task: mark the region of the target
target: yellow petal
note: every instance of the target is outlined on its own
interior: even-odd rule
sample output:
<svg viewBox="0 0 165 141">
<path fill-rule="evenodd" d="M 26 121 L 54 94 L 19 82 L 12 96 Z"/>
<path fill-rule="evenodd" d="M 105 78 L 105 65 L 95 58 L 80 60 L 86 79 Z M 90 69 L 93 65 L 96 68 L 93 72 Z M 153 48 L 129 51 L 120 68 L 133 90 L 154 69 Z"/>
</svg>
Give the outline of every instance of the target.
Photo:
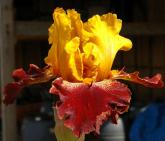
<svg viewBox="0 0 165 141">
<path fill-rule="evenodd" d="M 45 59 L 46 64 L 48 64 L 56 75 L 60 76 L 69 81 L 80 81 L 90 83 L 93 81 L 99 81 L 107 78 L 108 74 L 111 69 L 115 56 L 120 49 L 125 51 L 129 50 L 132 46 L 132 42 L 130 40 L 123 37 L 119 35 L 122 25 L 122 21 L 118 19 L 116 14 L 109 13 L 101 16 L 96 15 L 91 18 L 85 23 L 81 22 L 80 14 L 73 10 L 69 10 L 68 9 L 66 13 L 62 8 L 56 8 L 53 15 L 54 22 L 49 29 L 49 42 L 51 45 L 48 55 Z"/>
<path fill-rule="evenodd" d="M 100 55 L 101 57 L 100 51 L 99 51 L 97 46 L 93 43 L 91 42 L 87 42 L 87 43 L 83 45 L 83 53 L 84 51 L 83 57 L 84 73 L 83 75 L 85 79 L 90 78 L 91 78 L 95 79 L 97 75 L 98 72 L 97 67 L 100 63 Z"/>
<path fill-rule="evenodd" d="M 53 44 L 52 45 L 48 53 L 48 56 L 44 59 L 46 60 L 44 60 L 46 64 L 52 67 L 51 69 L 53 70 L 55 74 L 58 74 L 59 71 L 58 68 L 59 70 L 58 65 L 57 50 L 57 44 L 58 34 L 56 28 L 56 27 L 53 23 L 49 29 L 49 44 Z"/>
<path fill-rule="evenodd" d="M 83 26 L 83 22 L 81 21 L 80 14 L 75 11 L 76 10 L 70 9 L 68 10 L 67 11 L 68 17 L 70 18 L 72 27 L 72 36 L 77 36 L 81 38 L 82 34 Z"/>
<path fill-rule="evenodd" d="M 118 19 L 117 20 L 117 15 L 116 14 L 108 13 L 109 14 L 105 14 L 101 16 L 101 20 L 105 22 L 108 26 L 109 30 L 111 30 L 112 34 L 114 33 L 115 34 L 119 34 L 120 31 L 122 26 L 122 20 Z"/>
<path fill-rule="evenodd" d="M 81 33 L 82 26 L 82 22 L 80 18 L 80 15 L 74 10 L 68 10 L 67 13 L 61 8 L 56 8 L 53 15 L 54 22 L 49 29 L 49 43 L 52 44 L 52 45 L 48 53 L 48 55 L 45 59 L 45 63 L 49 65 L 53 68 L 55 74 L 61 75 L 64 79 L 78 81 L 80 81 L 82 76 L 83 65 L 82 64 L 80 52 L 78 48 L 79 48 L 80 42 L 78 37 Z M 69 51 L 72 50 L 71 52 Z"/>
<path fill-rule="evenodd" d="M 82 81 L 83 71 L 83 69 L 82 56 L 78 47 L 79 47 L 80 41 L 78 37 L 76 37 L 74 38 L 66 44 L 65 48 L 65 52 L 64 50 L 62 57 L 63 55 L 63 61 L 61 61 L 62 65 L 61 63 L 61 74 L 64 79 L 72 81 Z"/>
<path fill-rule="evenodd" d="M 62 8 L 56 8 L 53 15 L 54 22 L 49 29 L 49 43 L 52 44 L 52 45 L 48 53 L 48 55 L 45 59 L 45 63 L 53 67 L 54 73 L 59 74 L 60 74 L 60 67 L 59 63 L 61 54 L 63 52 L 64 48 L 64 47 L 66 43 L 70 38 L 71 27 L 70 26 L 70 22 L 65 12 Z"/>
<path fill-rule="evenodd" d="M 126 51 L 130 50 L 132 48 L 132 44 L 131 40 L 128 39 L 119 35 L 116 35 L 115 40 L 115 45 L 117 50 L 121 50 Z"/>
<path fill-rule="evenodd" d="M 120 50 L 129 50 L 132 46 L 132 44 L 130 40 L 123 37 L 119 35 L 119 34 L 121 27 L 121 20 L 117 19 L 117 16 L 114 14 L 109 13 L 102 16 L 96 15 L 89 19 L 84 25 L 85 30 L 89 33 L 90 33 L 90 36 L 87 42 L 90 42 L 95 44 L 100 53 L 99 58 L 100 62 L 98 66 L 98 72 L 97 81 L 103 80 L 103 79 L 107 78 L 108 74 L 108 73 L 111 69 L 116 53 Z"/>
</svg>

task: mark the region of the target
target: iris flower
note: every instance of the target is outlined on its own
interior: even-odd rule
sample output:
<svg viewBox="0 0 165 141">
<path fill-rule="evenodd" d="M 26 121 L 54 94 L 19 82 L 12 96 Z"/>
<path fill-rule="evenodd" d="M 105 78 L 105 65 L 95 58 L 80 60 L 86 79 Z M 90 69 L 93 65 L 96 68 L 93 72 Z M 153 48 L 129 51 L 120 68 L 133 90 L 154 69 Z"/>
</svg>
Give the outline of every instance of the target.
<svg viewBox="0 0 165 141">
<path fill-rule="evenodd" d="M 155 76 L 142 78 L 139 77 L 139 72 L 127 73 L 123 70 L 112 70 L 112 65 L 116 55 L 119 50 L 127 51 L 132 48 L 132 41 L 119 35 L 122 25 L 122 21 L 118 19 L 116 14 L 109 13 L 101 16 L 95 15 L 85 22 L 82 21 L 79 13 L 74 10 L 68 10 L 66 11 L 61 8 L 56 8 L 53 14 L 54 23 L 49 27 L 49 43 L 52 45 L 45 60 L 47 66 L 42 69 L 32 63 L 27 72 L 21 68 L 14 71 L 12 75 L 15 81 L 6 85 L 4 92 L 4 103 L 8 104 L 12 103 L 23 88 L 30 85 L 38 83 L 43 83 L 53 79 L 52 86 L 50 89 L 50 93 L 59 96 L 59 101 L 54 104 L 56 112 L 56 135 L 59 141 L 68 140 L 75 140 L 80 137 L 83 138 L 84 135 L 94 131 L 99 134 L 100 127 L 105 120 L 111 118 L 113 123 L 117 123 L 118 116 L 127 111 L 129 107 L 131 98 L 131 92 L 127 86 L 118 80 L 126 80 L 141 84 L 147 87 L 161 88 L 164 84 L 161 77 L 161 74 L 156 74 Z M 62 134 L 65 134 L 64 136 L 73 136 L 66 139 L 62 138 Z M 70 133 L 67 135 L 64 133 Z"/>
</svg>

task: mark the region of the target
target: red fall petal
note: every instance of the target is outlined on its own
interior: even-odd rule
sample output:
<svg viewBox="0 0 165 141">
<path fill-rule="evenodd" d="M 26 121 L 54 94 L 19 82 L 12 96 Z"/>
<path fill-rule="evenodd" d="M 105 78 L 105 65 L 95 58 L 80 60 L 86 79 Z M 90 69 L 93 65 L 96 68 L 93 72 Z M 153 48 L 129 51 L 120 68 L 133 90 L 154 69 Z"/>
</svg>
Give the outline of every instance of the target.
<svg viewBox="0 0 165 141">
<path fill-rule="evenodd" d="M 22 68 L 14 70 L 12 74 L 12 76 L 15 81 L 15 82 L 10 83 L 5 86 L 4 91 L 4 96 L 3 103 L 7 105 L 13 103 L 17 96 L 24 87 L 27 86 L 34 84 L 46 82 L 55 77 L 51 71 L 50 70 L 48 66 L 42 69 L 37 66 L 33 64 L 30 64 L 29 69 L 27 72 L 22 69 Z"/>
<path fill-rule="evenodd" d="M 56 105 L 57 111 L 59 118 L 64 120 L 64 125 L 73 130 L 74 134 L 78 136 L 94 131 L 98 133 L 103 121 L 107 120 L 110 116 L 112 120 L 112 122 L 116 123 L 116 121 L 119 115 L 127 111 L 129 106 L 131 97 L 131 93 L 127 86 L 121 83 L 116 81 L 106 80 L 99 82 L 94 83 L 90 86 L 84 83 L 72 83 L 65 81 L 63 81 L 60 77 L 53 82 L 53 86 L 50 90 L 51 93 L 55 94 L 59 94 L 60 100 Z"/>
<path fill-rule="evenodd" d="M 26 72 L 21 68 L 19 69 L 17 69 L 12 72 L 12 76 L 15 81 L 17 82 L 22 80 L 23 79 L 27 78 L 28 76 Z"/>
<path fill-rule="evenodd" d="M 139 72 L 127 73 L 123 71 L 125 70 L 120 70 L 122 71 L 114 71 L 113 73 L 113 70 L 110 74 L 110 78 L 109 76 L 110 79 L 115 79 L 113 80 L 119 79 L 131 81 L 145 86 L 147 87 L 156 88 L 162 88 L 164 86 L 164 82 L 163 82 L 161 74 L 159 74 L 159 73 L 155 75 L 152 77 L 145 77 L 143 78 L 139 77 Z"/>
<path fill-rule="evenodd" d="M 20 84 L 16 82 L 12 82 L 14 83 L 9 83 L 5 86 L 4 91 L 4 96 L 3 103 L 7 104 L 5 105 L 12 104 L 13 103 L 16 98 L 16 97 L 20 92 L 24 86 L 23 84 Z"/>
</svg>

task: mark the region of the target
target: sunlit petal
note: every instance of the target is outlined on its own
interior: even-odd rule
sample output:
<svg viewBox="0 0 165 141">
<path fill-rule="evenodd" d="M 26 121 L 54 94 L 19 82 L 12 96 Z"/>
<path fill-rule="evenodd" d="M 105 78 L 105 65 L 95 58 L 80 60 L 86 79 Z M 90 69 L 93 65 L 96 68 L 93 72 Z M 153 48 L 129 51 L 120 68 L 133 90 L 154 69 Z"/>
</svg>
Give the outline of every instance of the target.
<svg viewBox="0 0 165 141">
<path fill-rule="evenodd" d="M 81 81 L 82 79 L 83 74 L 82 57 L 80 53 L 80 51 L 78 47 L 79 47 L 79 42 L 80 42 L 78 37 L 76 37 L 74 38 L 66 44 L 65 49 L 63 53 L 63 57 L 61 61 L 61 66 L 60 71 L 61 69 L 61 74 L 64 78 L 65 79 L 71 81 Z"/>
<path fill-rule="evenodd" d="M 49 43 L 52 44 L 47 57 L 45 59 L 46 64 L 47 64 L 53 68 L 55 74 L 57 74 L 65 79 L 72 81 L 78 81 L 82 80 L 83 70 L 82 59 L 79 48 L 80 44 L 80 39 L 82 28 L 82 22 L 80 18 L 80 15 L 74 10 L 68 10 L 67 13 L 61 8 L 56 8 L 53 15 L 54 23 L 49 29 Z"/>
<path fill-rule="evenodd" d="M 84 25 L 85 30 L 90 34 L 90 36 L 87 42 L 90 43 L 94 44 L 95 47 L 97 47 L 98 53 L 99 54 L 98 57 L 99 62 L 98 69 L 98 74 L 97 81 L 103 80 L 103 79 L 107 78 L 108 74 L 111 69 L 113 62 L 117 52 L 120 50 L 122 50 L 126 51 L 132 48 L 132 43 L 130 40 L 123 37 L 119 35 L 119 34 L 121 27 L 121 20 L 117 19 L 117 16 L 114 14 L 109 13 L 102 16 L 96 15 L 89 19 Z"/>
</svg>

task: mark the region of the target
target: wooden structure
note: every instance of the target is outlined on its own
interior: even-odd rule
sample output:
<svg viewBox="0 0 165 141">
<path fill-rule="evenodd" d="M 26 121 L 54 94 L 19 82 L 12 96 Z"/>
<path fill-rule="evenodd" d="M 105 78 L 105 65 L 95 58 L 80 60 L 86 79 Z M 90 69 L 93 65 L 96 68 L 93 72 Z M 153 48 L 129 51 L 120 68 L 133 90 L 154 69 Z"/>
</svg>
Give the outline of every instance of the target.
<svg viewBox="0 0 165 141">
<path fill-rule="evenodd" d="M 3 89 L 4 85 L 10 81 L 11 81 L 11 77 L 10 76 L 11 72 L 14 68 L 15 64 L 14 57 L 15 59 L 14 52 L 15 42 L 14 29 L 13 10 L 12 0 L 1 0 L 0 3 L 0 74 L 1 82 L 0 80 L 1 90 L 1 94 L 3 97 Z M 17 136 L 16 119 L 15 104 L 9 106 L 5 106 L 2 102 L 1 106 L 1 110 L 2 130 L 2 140 L 5 141 L 17 141 Z"/>
<path fill-rule="evenodd" d="M 124 9 L 121 13 L 124 11 L 126 15 L 129 16 L 130 12 L 125 12 L 126 10 L 131 9 L 132 11 L 131 16 L 132 20 L 128 19 L 128 21 L 124 22 L 121 34 L 128 36 L 132 39 L 134 47 L 130 52 L 126 53 L 119 53 L 115 61 L 115 67 L 119 68 L 125 66 L 127 67 L 127 70 L 132 71 L 139 70 L 142 74 L 146 75 L 150 75 L 159 72 L 163 74 L 163 77 L 165 77 L 165 63 L 164 65 L 165 58 L 164 54 L 165 48 L 165 16 L 163 15 L 165 12 L 165 0 L 148 0 L 144 1 L 140 0 L 136 2 L 131 0 L 121 0 L 121 4 L 117 7 L 122 9 L 122 5 L 132 4 L 132 7 Z M 11 72 L 15 66 L 14 47 L 18 47 L 18 43 L 21 42 L 38 42 L 47 41 L 48 34 L 47 30 L 51 23 L 50 21 L 46 20 L 38 20 L 34 19 L 30 20 L 26 20 L 31 18 L 28 14 L 27 19 L 21 18 L 16 21 L 13 20 L 13 5 L 12 0 L 0 0 L 0 79 L 1 93 L 3 92 L 2 88 L 5 84 L 11 80 L 10 75 Z M 34 6 L 33 10 L 37 12 L 37 8 L 41 10 L 45 14 L 44 10 L 49 6 L 54 7 L 59 6 L 71 7 L 77 8 L 85 12 L 92 7 L 95 6 L 95 1 L 84 0 L 83 2 L 80 0 L 71 0 L 72 2 L 68 2 L 64 0 L 60 0 L 58 4 L 54 0 L 50 0 L 50 3 L 46 5 L 44 0 L 35 0 L 23 1 L 15 0 L 16 5 L 15 6 L 19 5 L 19 1 L 22 4 L 30 3 L 29 5 L 33 4 L 38 6 Z M 1 104 L 2 125 L 3 141 L 17 141 L 16 131 L 15 104 L 7 107 Z M 130 84 L 130 86 L 133 91 L 134 102 L 142 104 L 146 104 L 158 98 L 162 99 L 162 95 L 164 95 L 165 91 L 164 89 L 158 90 L 153 90 Z M 109 5 L 119 3 L 112 0 L 107 0 L 106 3 L 100 2 L 97 1 L 97 5 L 95 10 L 97 10 L 98 6 L 106 7 L 106 10 L 109 10 Z M 21 58 L 25 52 L 24 50 L 19 48 L 17 54 L 17 60 L 16 64 L 22 65 L 23 59 L 27 60 L 30 58 Z M 36 53 L 39 50 L 35 48 L 30 48 L 26 50 L 35 50 L 35 53 L 29 51 L 31 56 L 35 56 L 34 58 L 36 59 Z M 27 45 L 21 45 L 21 48 L 23 48 Z M 26 11 L 25 14 L 26 14 L 31 11 Z M 51 14 L 49 15 L 49 19 L 51 19 Z M 19 15 L 22 11 L 18 11 Z M 23 12 L 24 8 L 21 9 Z M 73 3 L 76 5 L 71 5 Z M 41 15 L 37 13 L 36 15 Z M 32 16 L 33 12 L 31 12 Z"/>
</svg>

